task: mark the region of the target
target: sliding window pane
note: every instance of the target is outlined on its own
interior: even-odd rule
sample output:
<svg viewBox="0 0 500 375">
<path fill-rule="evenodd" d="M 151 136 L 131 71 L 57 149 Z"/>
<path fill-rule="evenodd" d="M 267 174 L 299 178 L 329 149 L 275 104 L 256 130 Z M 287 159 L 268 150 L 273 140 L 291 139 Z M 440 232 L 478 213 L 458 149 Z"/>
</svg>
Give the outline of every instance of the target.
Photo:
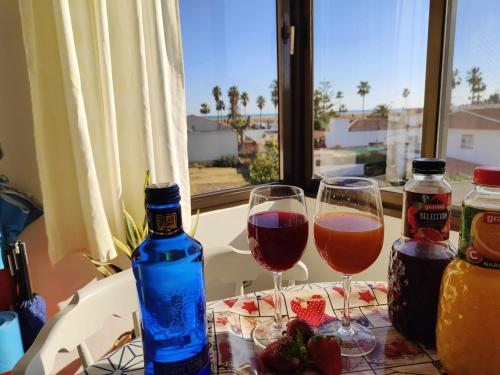
<svg viewBox="0 0 500 375">
<path fill-rule="evenodd" d="M 443 117 L 442 125 L 448 128 L 442 136 L 440 148 L 447 161 L 448 179 L 452 182 L 454 203 L 459 204 L 466 193 L 472 189 L 471 181 L 474 168 L 479 165 L 489 165 L 500 166 L 500 47 L 500 3 L 496 0 L 457 0 L 456 5 L 455 35 L 447 86 L 444 93 L 449 99 L 449 106 Z"/>
<path fill-rule="evenodd" d="M 429 7 L 429 0 L 386 0 L 382 1 L 362 0 L 314 0 L 314 90 L 313 101 L 314 123 L 314 177 L 349 176 L 365 176 L 377 179 L 382 186 L 399 186 L 409 177 L 411 160 L 420 155 L 423 112 Z"/>
<path fill-rule="evenodd" d="M 276 3 L 268 0 L 214 0 L 210 1 L 190 0 L 179 0 L 184 59 L 187 113 L 189 166 L 192 195 L 275 181 L 279 176 L 278 120 L 277 115 L 278 94 L 277 89 Z"/>
</svg>

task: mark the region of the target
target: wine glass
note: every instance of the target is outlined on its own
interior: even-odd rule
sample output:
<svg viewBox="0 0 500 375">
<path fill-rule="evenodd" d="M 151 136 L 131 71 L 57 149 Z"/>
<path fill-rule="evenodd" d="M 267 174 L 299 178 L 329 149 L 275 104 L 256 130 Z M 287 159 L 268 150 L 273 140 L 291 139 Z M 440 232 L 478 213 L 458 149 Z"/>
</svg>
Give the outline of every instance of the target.
<svg viewBox="0 0 500 375">
<path fill-rule="evenodd" d="M 376 181 L 370 179 L 353 177 L 340 177 L 336 178 L 326 178 L 321 181 L 317 197 L 314 221 L 314 236 L 316 248 L 321 256 L 331 268 L 343 274 L 344 304 L 342 321 L 335 321 L 322 327 L 321 332 L 331 332 L 341 337 L 341 355 L 349 357 L 361 356 L 370 352 L 375 348 L 376 342 L 374 335 L 366 328 L 358 323 L 350 322 L 349 309 L 349 301 L 352 275 L 360 272 L 372 265 L 379 255 L 383 244 L 384 233 L 383 212 L 379 189 Z"/>
<path fill-rule="evenodd" d="M 274 304 L 275 312 L 273 321 L 258 324 L 253 331 L 253 338 L 256 345 L 262 348 L 283 336 L 283 332 L 286 328 L 286 323 L 282 320 L 281 303 L 281 290 L 282 272 L 291 269 L 300 259 L 305 249 L 308 239 L 308 223 L 307 212 L 303 190 L 297 187 L 285 185 L 269 185 L 254 188 L 250 196 L 247 229 L 248 240 L 251 253 L 257 262 L 272 273 L 274 280 Z"/>
</svg>

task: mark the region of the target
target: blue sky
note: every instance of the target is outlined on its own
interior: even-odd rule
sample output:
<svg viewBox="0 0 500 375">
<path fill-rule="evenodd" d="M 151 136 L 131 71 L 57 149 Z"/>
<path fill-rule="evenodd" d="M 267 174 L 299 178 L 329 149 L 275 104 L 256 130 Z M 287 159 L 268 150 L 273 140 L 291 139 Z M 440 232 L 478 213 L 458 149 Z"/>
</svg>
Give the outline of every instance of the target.
<svg viewBox="0 0 500 375">
<path fill-rule="evenodd" d="M 414 107 L 423 106 L 429 0 L 315 0 L 314 72 L 316 85 L 323 80 L 331 81 L 333 91 L 341 90 L 344 94 L 343 103 L 350 109 L 361 109 L 361 99 L 356 93 L 356 85 L 362 80 L 368 80 L 372 88 L 366 99 L 366 108 L 370 109 L 379 104 L 384 103 L 398 109 L 405 104 L 400 92 L 407 86 L 411 93 L 408 99 L 408 105 Z M 187 109 L 189 114 L 198 114 L 201 102 L 207 102 L 215 115 L 215 104 L 210 90 L 218 83 L 223 89 L 223 98 L 227 104 L 227 89 L 234 84 L 242 91 L 247 91 L 250 97 L 247 113 L 258 113 L 255 101 L 258 95 L 266 96 L 266 106 L 263 112 L 275 112 L 270 100 L 270 83 L 277 75 L 275 9 L 275 0 L 179 0 L 180 9 L 185 71 Z M 463 78 L 473 65 L 480 66 L 487 86 L 486 95 L 500 89 L 500 0 L 458 0 L 457 23 L 454 63 Z M 460 104 L 468 101 L 468 88 L 465 81 L 453 92 L 453 103 Z"/>
</svg>

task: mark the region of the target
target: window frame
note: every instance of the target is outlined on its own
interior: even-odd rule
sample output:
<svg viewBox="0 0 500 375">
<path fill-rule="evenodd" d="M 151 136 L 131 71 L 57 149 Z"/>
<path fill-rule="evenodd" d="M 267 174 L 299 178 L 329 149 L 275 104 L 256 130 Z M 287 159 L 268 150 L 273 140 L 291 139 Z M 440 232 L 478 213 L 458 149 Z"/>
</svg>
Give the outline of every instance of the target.
<svg viewBox="0 0 500 375">
<path fill-rule="evenodd" d="M 314 0 L 276 0 L 277 69 L 279 97 L 278 113 L 280 161 L 280 182 L 301 187 L 310 198 L 316 195 L 320 180 L 313 178 L 313 64 L 313 13 Z M 447 126 L 443 108 L 447 108 L 449 100 L 445 92 L 451 81 L 451 65 L 456 9 L 456 0 L 430 0 L 429 14 L 424 101 L 421 149 L 421 157 L 436 157 L 443 156 L 446 149 L 444 142 Z M 193 196 L 191 200 L 193 211 L 217 209 L 241 204 L 247 201 L 253 186 L 244 187 Z M 402 206 L 402 188 L 381 190 L 385 214 L 400 217 Z M 294 29 L 294 54 L 290 55 L 291 35 L 291 25 Z M 457 211 L 454 207 L 452 214 L 455 229 L 457 221 Z"/>
</svg>

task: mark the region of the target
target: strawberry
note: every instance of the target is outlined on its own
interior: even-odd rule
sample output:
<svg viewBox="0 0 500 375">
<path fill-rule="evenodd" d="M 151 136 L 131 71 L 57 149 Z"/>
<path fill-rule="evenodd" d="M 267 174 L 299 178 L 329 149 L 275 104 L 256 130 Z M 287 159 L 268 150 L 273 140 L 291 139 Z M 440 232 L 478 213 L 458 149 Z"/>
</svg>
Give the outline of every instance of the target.
<svg viewBox="0 0 500 375">
<path fill-rule="evenodd" d="M 266 366 L 275 371 L 281 373 L 288 373 L 293 372 L 300 368 L 306 357 L 306 351 L 305 347 L 291 337 L 285 336 L 273 342 L 264 349 L 260 355 L 260 358 Z"/>
<path fill-rule="evenodd" d="M 338 337 L 331 335 L 316 335 L 311 338 L 307 344 L 307 351 L 309 360 L 313 363 L 315 367 L 321 371 L 325 375 L 339 375 L 342 369 L 342 364 L 340 344 L 340 340 Z"/>
<path fill-rule="evenodd" d="M 446 207 L 450 204 L 450 194 L 444 193 L 442 194 L 437 194 L 433 195 L 433 201 L 437 201 L 442 204 Z"/>
<path fill-rule="evenodd" d="M 416 229 L 418 226 L 416 216 L 419 211 L 419 208 L 415 206 L 410 206 L 407 210 L 406 216 L 408 224 L 414 229 Z"/>
<path fill-rule="evenodd" d="M 300 335 L 298 333 L 300 332 L 303 342 L 306 343 L 313 335 L 314 337 L 314 332 L 312 328 L 305 320 L 299 319 L 293 319 L 288 322 L 287 325 L 286 335 L 291 337 L 295 340 L 298 340 Z"/>
</svg>

